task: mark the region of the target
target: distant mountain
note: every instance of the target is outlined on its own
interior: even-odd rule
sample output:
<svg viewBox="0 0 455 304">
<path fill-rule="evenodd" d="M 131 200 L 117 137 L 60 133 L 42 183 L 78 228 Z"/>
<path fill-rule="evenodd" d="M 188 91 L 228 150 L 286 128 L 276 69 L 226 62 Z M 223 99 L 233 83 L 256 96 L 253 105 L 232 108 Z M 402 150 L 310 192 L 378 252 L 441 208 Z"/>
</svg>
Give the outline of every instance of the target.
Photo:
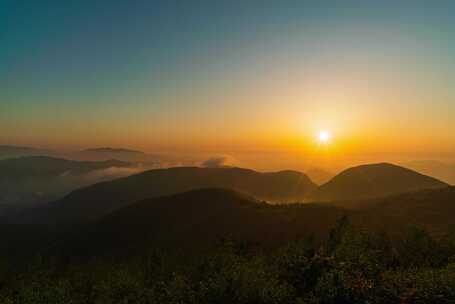
<svg viewBox="0 0 455 304">
<path fill-rule="evenodd" d="M 82 152 L 93 153 L 118 153 L 133 154 L 137 155 L 137 154 L 141 155 L 145 154 L 144 152 L 135 150 L 119 148 L 112 148 L 106 147 L 104 148 L 96 148 L 83 150 Z"/>
<path fill-rule="evenodd" d="M 112 211 L 142 199 L 174 194 L 191 190 L 214 187 L 233 189 L 252 196 L 258 199 L 276 202 L 287 202 L 301 200 L 309 193 L 315 189 L 316 185 L 304 174 L 293 171 L 285 171 L 269 173 L 262 173 L 251 170 L 238 168 L 211 168 L 189 167 L 175 167 L 175 168 L 151 170 L 139 174 L 107 182 L 101 183 L 77 190 L 60 200 L 52 203 L 43 210 L 35 210 L 31 217 L 40 222 L 49 223 L 53 222 L 96 219 Z"/>
<path fill-rule="evenodd" d="M 0 145 L 0 159 L 3 159 L 19 157 L 37 155 L 48 155 L 52 154 L 52 152 L 47 150 L 38 149 L 30 147 L 11 146 L 7 145 Z"/>
<path fill-rule="evenodd" d="M 126 161 L 144 161 L 147 156 L 144 152 L 140 151 L 133 150 L 120 148 L 112 148 L 106 147 L 104 148 L 100 148 L 88 149 L 80 151 L 77 155 L 80 159 L 95 160 L 103 160 L 116 159 Z"/>
<path fill-rule="evenodd" d="M 455 163 L 447 163 L 439 161 L 433 160 L 416 160 L 418 161 L 413 161 L 402 164 L 406 167 L 417 171 L 421 173 L 433 176 L 446 182 L 450 184 L 455 185 Z"/>
<path fill-rule="evenodd" d="M 86 186 L 101 181 L 123 176 L 138 172 L 126 170 L 132 166 L 129 163 L 113 160 L 98 162 L 82 162 L 43 156 L 30 156 L 0 160 L 0 216 L 13 210 L 18 210 L 56 199 L 79 187 Z"/>
<path fill-rule="evenodd" d="M 439 180 L 396 165 L 385 163 L 363 165 L 347 169 L 336 176 L 328 182 L 322 185 L 311 194 L 311 199 L 318 201 L 350 200 L 365 199 L 386 196 L 401 193 L 426 189 L 446 187 L 447 184 Z"/>
<path fill-rule="evenodd" d="M 311 168 L 313 169 L 306 170 L 304 173 L 314 182 L 319 185 L 321 185 L 327 182 L 336 175 L 323 169 L 317 168 Z"/>
<path fill-rule="evenodd" d="M 44 156 L 28 156 L 30 157 L 11 158 L 13 159 L 0 160 L 0 180 L 28 179 L 33 178 L 40 178 L 57 177 L 63 174 L 74 175 L 83 175 L 95 170 L 104 169 L 112 167 L 128 167 L 132 165 L 126 162 L 115 160 L 111 160 L 95 162 L 85 161 L 76 161 Z"/>
</svg>

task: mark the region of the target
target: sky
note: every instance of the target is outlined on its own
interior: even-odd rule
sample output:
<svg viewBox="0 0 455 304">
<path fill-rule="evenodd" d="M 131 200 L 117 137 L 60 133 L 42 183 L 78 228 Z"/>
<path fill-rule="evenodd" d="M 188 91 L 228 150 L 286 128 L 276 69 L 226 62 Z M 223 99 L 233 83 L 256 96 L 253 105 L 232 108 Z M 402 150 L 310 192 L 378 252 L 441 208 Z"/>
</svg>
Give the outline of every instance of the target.
<svg viewBox="0 0 455 304">
<path fill-rule="evenodd" d="M 355 162 L 397 159 L 455 159 L 455 40 L 455 3 L 451 1 L 299 1 L 295 0 L 189 1 L 0 1 L 0 144 L 7 144 L 68 149 L 108 146 L 131 148 L 152 152 L 169 152 L 231 155 L 248 165 L 260 167 L 296 166 L 314 162 Z M 323 130 L 331 133 L 330 143 L 317 142 L 317 134 Z"/>
</svg>

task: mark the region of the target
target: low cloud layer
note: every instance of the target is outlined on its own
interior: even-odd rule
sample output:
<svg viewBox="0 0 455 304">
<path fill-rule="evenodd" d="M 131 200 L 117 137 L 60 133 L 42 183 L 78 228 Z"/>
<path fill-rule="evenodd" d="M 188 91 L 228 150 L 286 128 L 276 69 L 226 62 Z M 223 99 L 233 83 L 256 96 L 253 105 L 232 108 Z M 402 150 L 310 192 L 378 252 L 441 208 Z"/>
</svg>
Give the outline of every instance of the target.
<svg viewBox="0 0 455 304">
<path fill-rule="evenodd" d="M 113 179 L 127 176 L 139 173 L 145 170 L 144 168 L 130 167 L 111 167 L 106 169 L 98 170 L 93 171 L 86 175 L 86 178 L 98 180 L 99 179 Z"/>
<path fill-rule="evenodd" d="M 70 191 L 74 189 L 91 185 L 96 183 L 115 179 L 125 177 L 145 171 L 145 168 L 141 167 L 111 167 L 103 169 L 94 170 L 85 174 L 79 175 L 72 174 L 72 172 L 68 171 L 62 174 L 56 179 L 53 182 L 55 189 L 61 190 Z"/>
</svg>

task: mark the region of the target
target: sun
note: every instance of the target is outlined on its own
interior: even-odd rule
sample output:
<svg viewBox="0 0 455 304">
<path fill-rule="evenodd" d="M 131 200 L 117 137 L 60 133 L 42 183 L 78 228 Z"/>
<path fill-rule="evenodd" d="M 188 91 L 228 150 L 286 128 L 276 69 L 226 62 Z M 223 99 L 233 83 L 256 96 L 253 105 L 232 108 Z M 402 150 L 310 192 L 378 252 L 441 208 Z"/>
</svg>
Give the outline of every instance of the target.
<svg viewBox="0 0 455 304">
<path fill-rule="evenodd" d="M 318 141 L 323 144 L 327 144 L 330 140 L 331 138 L 331 134 L 327 131 L 320 131 L 318 134 Z"/>
</svg>

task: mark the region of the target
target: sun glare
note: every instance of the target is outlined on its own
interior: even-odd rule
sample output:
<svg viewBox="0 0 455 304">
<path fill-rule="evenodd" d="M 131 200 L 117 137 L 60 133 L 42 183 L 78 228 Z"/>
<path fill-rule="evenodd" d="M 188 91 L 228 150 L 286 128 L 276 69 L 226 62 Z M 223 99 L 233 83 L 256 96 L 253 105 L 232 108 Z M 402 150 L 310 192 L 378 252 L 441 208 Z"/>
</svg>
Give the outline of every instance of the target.
<svg viewBox="0 0 455 304">
<path fill-rule="evenodd" d="M 327 144 L 329 141 L 331 137 L 330 133 L 327 131 L 320 131 L 318 134 L 318 140 L 320 143 Z"/>
</svg>

